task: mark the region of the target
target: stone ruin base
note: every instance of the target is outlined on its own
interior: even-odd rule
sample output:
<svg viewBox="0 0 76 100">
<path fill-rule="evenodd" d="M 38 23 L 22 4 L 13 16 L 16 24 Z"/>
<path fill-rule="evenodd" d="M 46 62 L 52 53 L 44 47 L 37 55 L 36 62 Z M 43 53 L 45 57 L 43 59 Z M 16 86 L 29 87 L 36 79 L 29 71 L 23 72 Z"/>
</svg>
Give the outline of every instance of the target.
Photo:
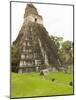
<svg viewBox="0 0 76 100">
<path fill-rule="evenodd" d="M 42 67 L 38 66 L 34 66 L 36 67 L 26 67 L 20 68 L 22 67 L 18 68 L 18 71 L 16 72 L 21 73 L 25 73 L 36 72 L 40 72 L 41 69 L 44 69 L 44 67 L 40 66 Z"/>
</svg>

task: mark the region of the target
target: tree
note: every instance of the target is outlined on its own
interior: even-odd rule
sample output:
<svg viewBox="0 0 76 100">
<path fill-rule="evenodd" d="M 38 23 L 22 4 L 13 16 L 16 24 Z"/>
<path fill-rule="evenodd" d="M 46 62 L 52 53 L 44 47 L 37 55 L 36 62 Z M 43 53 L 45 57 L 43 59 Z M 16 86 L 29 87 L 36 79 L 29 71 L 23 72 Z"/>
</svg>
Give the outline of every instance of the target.
<svg viewBox="0 0 76 100">
<path fill-rule="evenodd" d="M 63 42 L 63 38 L 62 37 L 52 36 L 50 38 L 53 45 L 52 45 L 54 49 L 53 50 L 56 56 L 54 56 L 58 58 L 56 59 L 61 63 L 62 63 L 60 58 L 60 54 L 59 56 L 61 50 L 61 46 Z M 55 61 L 54 60 L 54 62 L 55 62 Z M 60 65 L 61 65 L 61 64 L 60 63 Z"/>
<path fill-rule="evenodd" d="M 19 59 L 18 54 L 18 50 L 16 46 L 14 45 L 12 45 L 11 48 L 11 59 L 12 71 L 16 70 L 18 66 Z"/>
<path fill-rule="evenodd" d="M 60 50 L 59 55 L 62 61 L 62 63 L 65 69 L 65 71 L 66 73 L 68 69 L 68 65 L 69 66 L 73 65 L 73 43 L 70 41 L 64 41 L 62 44 L 62 46 Z"/>
<path fill-rule="evenodd" d="M 68 69 L 68 66 L 72 66 L 73 64 L 73 45 L 72 41 L 64 41 L 63 43 L 63 38 L 62 37 L 52 36 L 50 37 L 51 41 L 52 39 L 54 50 L 55 48 L 54 53 L 56 53 L 56 55 L 61 64 L 61 67 L 64 67 L 65 71 L 66 73 Z"/>
</svg>

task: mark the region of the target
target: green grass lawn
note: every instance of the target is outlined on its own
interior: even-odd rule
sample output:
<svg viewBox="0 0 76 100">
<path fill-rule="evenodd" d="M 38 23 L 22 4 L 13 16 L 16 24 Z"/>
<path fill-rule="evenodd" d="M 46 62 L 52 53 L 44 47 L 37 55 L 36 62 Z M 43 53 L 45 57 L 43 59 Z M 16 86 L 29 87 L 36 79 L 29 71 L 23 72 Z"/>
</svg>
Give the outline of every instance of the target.
<svg viewBox="0 0 76 100">
<path fill-rule="evenodd" d="M 28 73 L 22 74 L 12 73 L 11 76 L 11 98 L 18 97 L 26 97 L 41 96 L 45 96 L 58 95 L 62 95 L 73 94 L 73 87 L 68 84 L 70 83 L 68 82 L 73 81 L 73 77 L 72 74 L 67 74 L 60 72 L 51 72 L 44 76 L 40 76 L 40 75 L 41 74 L 37 73 L 33 72 L 35 73 Z M 54 79 L 55 77 L 55 81 L 53 82 L 51 81 L 53 77 Z"/>
</svg>

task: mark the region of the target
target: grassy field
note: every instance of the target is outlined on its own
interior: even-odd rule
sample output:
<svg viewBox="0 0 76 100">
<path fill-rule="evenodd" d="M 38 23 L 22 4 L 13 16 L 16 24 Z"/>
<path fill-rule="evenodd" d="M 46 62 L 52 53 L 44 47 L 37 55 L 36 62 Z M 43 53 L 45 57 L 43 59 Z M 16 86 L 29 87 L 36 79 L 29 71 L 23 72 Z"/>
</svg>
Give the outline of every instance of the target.
<svg viewBox="0 0 76 100">
<path fill-rule="evenodd" d="M 48 74 L 44 76 L 40 76 L 40 74 L 38 73 L 28 73 L 22 74 L 12 73 L 11 76 L 11 98 L 18 97 L 25 97 L 40 96 L 45 96 L 58 95 L 62 95 L 66 94 L 65 95 L 69 94 L 73 94 L 73 87 L 69 85 L 69 82 L 73 80 L 73 78 L 72 74 L 67 74 L 60 72 L 52 72 L 48 73 Z M 52 82 L 52 78 L 56 79 L 54 80 L 56 81 Z"/>
</svg>

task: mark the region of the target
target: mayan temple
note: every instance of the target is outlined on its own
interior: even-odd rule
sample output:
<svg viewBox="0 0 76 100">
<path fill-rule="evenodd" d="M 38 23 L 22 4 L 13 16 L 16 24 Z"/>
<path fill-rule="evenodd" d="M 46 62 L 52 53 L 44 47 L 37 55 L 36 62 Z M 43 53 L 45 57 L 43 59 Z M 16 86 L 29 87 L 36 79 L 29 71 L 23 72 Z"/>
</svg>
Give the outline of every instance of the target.
<svg viewBox="0 0 76 100">
<path fill-rule="evenodd" d="M 56 55 L 55 51 L 54 53 L 54 48 L 52 42 L 51 44 L 50 38 L 47 31 L 46 30 L 46 29 L 43 24 L 43 19 L 41 15 L 39 15 L 37 10 L 34 6 L 34 5 L 30 3 L 29 5 L 28 3 L 25 9 L 24 17 L 24 21 L 22 26 L 19 32 L 18 36 L 14 42 L 13 45 L 15 45 L 18 49 L 18 53 L 17 53 L 19 58 L 18 67 L 18 73 L 23 73 L 28 72 L 39 71 L 41 69 L 47 68 L 45 67 L 48 66 L 50 67 L 53 66 L 53 64 L 57 69 L 59 67 L 55 66 L 58 65 L 59 66 L 60 66 L 60 62 Z M 56 65 L 55 65 L 54 64 L 55 61 L 55 63 Z"/>
</svg>

